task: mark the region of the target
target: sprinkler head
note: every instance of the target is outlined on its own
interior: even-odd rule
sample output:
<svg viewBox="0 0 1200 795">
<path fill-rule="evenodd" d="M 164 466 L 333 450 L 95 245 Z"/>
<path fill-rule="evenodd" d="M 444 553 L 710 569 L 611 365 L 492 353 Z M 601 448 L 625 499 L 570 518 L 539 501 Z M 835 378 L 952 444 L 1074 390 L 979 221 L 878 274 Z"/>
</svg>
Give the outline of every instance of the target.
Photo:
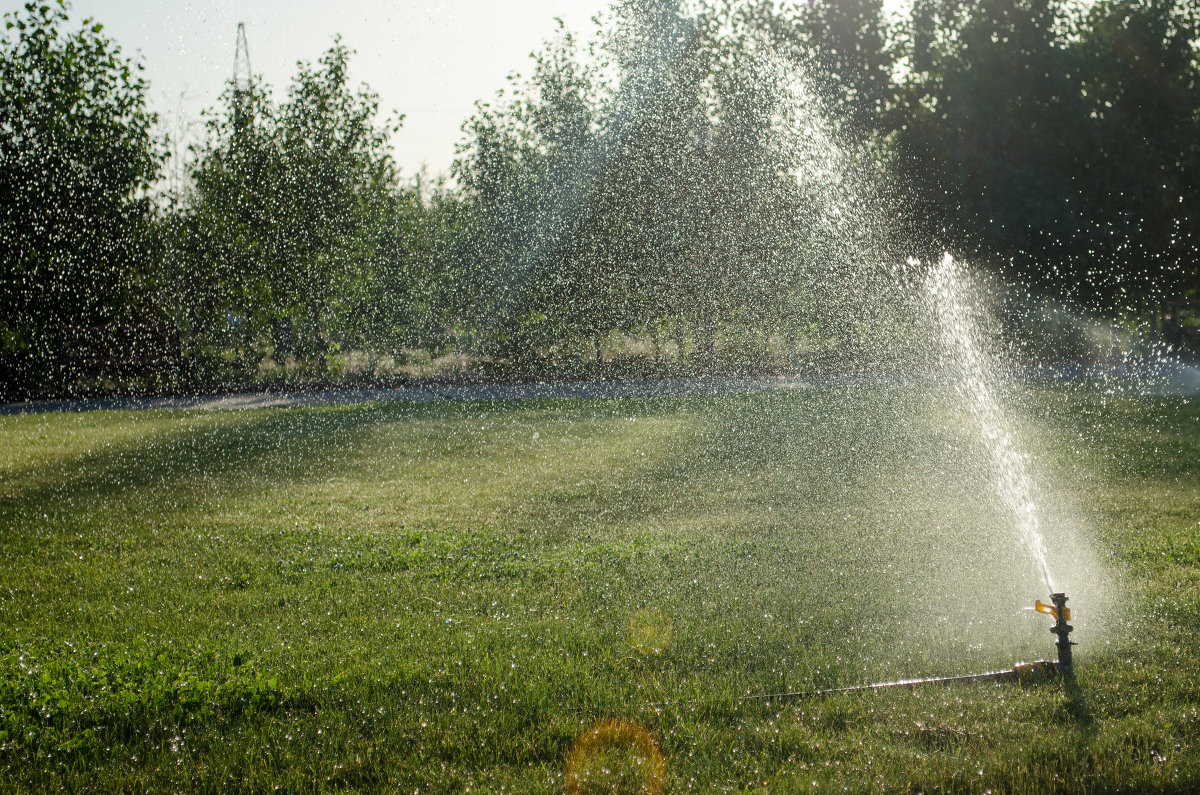
<svg viewBox="0 0 1200 795">
<path fill-rule="evenodd" d="M 1073 676 L 1073 664 L 1071 647 L 1075 644 L 1068 637 L 1073 628 L 1067 621 L 1070 617 L 1070 610 L 1066 608 L 1067 596 L 1062 592 L 1051 594 L 1051 599 L 1054 605 L 1056 622 L 1050 631 L 1057 636 L 1058 665 L 1059 671 L 1063 676 L 1068 678 Z"/>
<path fill-rule="evenodd" d="M 1056 620 L 1050 631 L 1058 637 L 1056 645 L 1058 653 L 1058 672 L 1066 678 L 1073 677 L 1073 664 L 1071 646 L 1075 645 L 1068 637 L 1073 628 L 1068 622 L 1071 617 L 1071 610 L 1065 606 L 1068 599 L 1062 592 L 1051 594 L 1051 604 L 1044 603 L 1040 600 L 1036 600 L 1035 607 L 1038 612 L 1050 615 Z"/>
</svg>

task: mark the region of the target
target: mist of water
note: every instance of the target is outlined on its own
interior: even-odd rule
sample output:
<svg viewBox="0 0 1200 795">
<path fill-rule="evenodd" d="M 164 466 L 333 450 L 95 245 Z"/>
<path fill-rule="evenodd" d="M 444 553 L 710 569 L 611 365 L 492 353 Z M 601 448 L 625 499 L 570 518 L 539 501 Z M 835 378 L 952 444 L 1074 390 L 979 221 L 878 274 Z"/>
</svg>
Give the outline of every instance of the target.
<svg viewBox="0 0 1200 795">
<path fill-rule="evenodd" d="M 956 391 L 969 407 L 982 442 L 989 454 L 996 497 L 1011 518 L 1012 524 L 1036 566 L 1049 592 L 1056 591 L 1046 562 L 1046 546 L 1026 455 L 1006 412 L 993 387 L 1001 370 L 995 354 L 981 337 L 977 317 L 979 302 L 972 300 L 968 271 L 947 253 L 938 265 L 928 270 L 926 284 L 937 321 L 943 353 L 949 365 Z"/>
<path fill-rule="evenodd" d="M 1105 601 L 1089 572 L 1096 569 L 1077 516 L 1065 516 L 1070 510 L 1046 471 L 1034 466 L 1029 454 L 1042 440 L 1022 438 L 1038 431 L 1023 422 L 1025 406 L 1012 404 L 1017 366 L 1005 356 L 996 313 L 967 266 L 949 255 L 926 265 L 913 255 L 929 250 L 929 241 L 917 240 L 904 227 L 882 164 L 849 143 L 807 78 L 805 68 L 768 57 L 761 73 L 773 75 L 778 88 L 777 128 L 800 184 L 811 197 L 815 215 L 804 220 L 829 254 L 829 261 L 815 268 L 810 282 L 823 303 L 822 321 L 850 344 L 843 348 L 841 365 L 884 383 L 924 384 L 936 394 L 942 384 L 952 384 L 954 400 L 942 408 L 966 419 L 965 437 L 949 450 L 921 433 L 934 433 L 938 419 L 916 417 L 910 408 L 887 407 L 892 425 L 924 426 L 928 431 L 899 431 L 894 438 L 869 440 L 866 447 L 885 455 L 932 456 L 909 474 L 912 482 L 896 486 L 894 498 L 911 501 L 910 507 L 894 509 L 913 516 L 938 501 L 957 527 L 952 548 L 936 533 L 913 542 L 930 544 L 926 565 L 954 570 L 950 573 L 910 572 L 913 608 L 921 616 L 923 603 L 945 587 L 996 606 L 1030 599 L 1024 570 L 1033 572 L 1049 594 L 1057 589 L 1050 558 L 1068 569 L 1072 585 L 1083 587 L 1096 602 Z M 1053 524 L 1056 544 L 1078 547 L 1054 556 L 1048 555 L 1046 534 Z M 928 476 L 937 470 L 952 473 L 949 477 Z M 1022 547 L 1027 556 L 1011 554 Z"/>
</svg>

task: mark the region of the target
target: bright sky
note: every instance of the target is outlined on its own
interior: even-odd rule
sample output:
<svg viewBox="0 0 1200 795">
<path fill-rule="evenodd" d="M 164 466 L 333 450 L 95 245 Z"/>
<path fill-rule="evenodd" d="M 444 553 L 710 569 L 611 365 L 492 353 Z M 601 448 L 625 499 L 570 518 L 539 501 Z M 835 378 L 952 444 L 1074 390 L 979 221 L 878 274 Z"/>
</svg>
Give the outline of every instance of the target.
<svg viewBox="0 0 1200 795">
<path fill-rule="evenodd" d="M 340 3 L 299 0 L 75 0 L 72 18 L 91 17 L 105 26 L 104 33 L 119 43 L 127 55 L 142 54 L 151 88 L 151 102 L 169 129 L 199 131 L 199 111 L 214 104 L 233 71 L 237 22 L 245 22 L 251 63 L 282 100 L 298 60 L 316 61 L 338 33 L 356 53 L 351 60 L 352 82 L 365 82 L 380 95 L 382 114 L 406 113 L 404 129 L 393 137 L 396 159 L 410 176 L 425 163 L 432 175 L 448 171 L 461 126 L 477 99 L 490 99 L 512 71 L 528 72 L 528 55 L 555 31 L 554 17 L 561 17 L 571 31 L 591 34 L 591 17 L 608 7 L 610 0 L 346 0 Z M 0 0 L 0 13 L 22 9 L 25 0 Z"/>
</svg>

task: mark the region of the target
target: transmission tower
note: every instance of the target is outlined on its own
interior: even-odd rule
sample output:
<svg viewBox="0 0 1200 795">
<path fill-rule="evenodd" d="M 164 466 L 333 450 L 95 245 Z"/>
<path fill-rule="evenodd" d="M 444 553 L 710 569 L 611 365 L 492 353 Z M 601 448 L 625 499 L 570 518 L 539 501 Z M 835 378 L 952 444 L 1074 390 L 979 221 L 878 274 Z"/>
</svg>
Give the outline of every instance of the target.
<svg viewBox="0 0 1200 795">
<path fill-rule="evenodd" d="M 232 83 L 232 103 L 234 130 L 243 131 L 253 124 L 253 111 L 249 109 L 253 94 L 253 75 L 251 69 L 244 23 L 238 22 Z"/>
<path fill-rule="evenodd" d="M 235 57 L 233 71 L 233 85 L 236 92 L 250 93 L 253 88 L 253 78 L 244 23 L 239 22 L 237 26 L 237 35 L 235 49 Z"/>
</svg>

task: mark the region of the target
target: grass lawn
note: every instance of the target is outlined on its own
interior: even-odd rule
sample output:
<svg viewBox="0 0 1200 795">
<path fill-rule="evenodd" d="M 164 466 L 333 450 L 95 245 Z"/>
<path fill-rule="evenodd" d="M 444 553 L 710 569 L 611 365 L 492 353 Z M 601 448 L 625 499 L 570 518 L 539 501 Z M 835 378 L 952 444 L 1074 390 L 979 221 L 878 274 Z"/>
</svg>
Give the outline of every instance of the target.
<svg viewBox="0 0 1200 795">
<path fill-rule="evenodd" d="M 966 416 L 946 396 L 915 388 L 844 387 L 707 398 L 375 405 L 239 412 L 104 412 L 0 417 L 0 790 L 323 790 L 564 792 L 569 756 L 589 789 L 653 774 L 653 742 L 661 746 L 667 791 L 880 791 L 1200 791 L 1200 404 L 1181 398 L 1105 399 L 1085 389 L 1023 392 L 1018 433 L 1034 467 L 1052 565 L 1076 610 L 1078 688 L 986 683 L 823 696 L 783 703 L 738 697 L 901 678 L 990 671 L 1054 653 L 1047 617 L 1023 611 L 1046 591 L 989 487 L 991 472 Z"/>
</svg>

